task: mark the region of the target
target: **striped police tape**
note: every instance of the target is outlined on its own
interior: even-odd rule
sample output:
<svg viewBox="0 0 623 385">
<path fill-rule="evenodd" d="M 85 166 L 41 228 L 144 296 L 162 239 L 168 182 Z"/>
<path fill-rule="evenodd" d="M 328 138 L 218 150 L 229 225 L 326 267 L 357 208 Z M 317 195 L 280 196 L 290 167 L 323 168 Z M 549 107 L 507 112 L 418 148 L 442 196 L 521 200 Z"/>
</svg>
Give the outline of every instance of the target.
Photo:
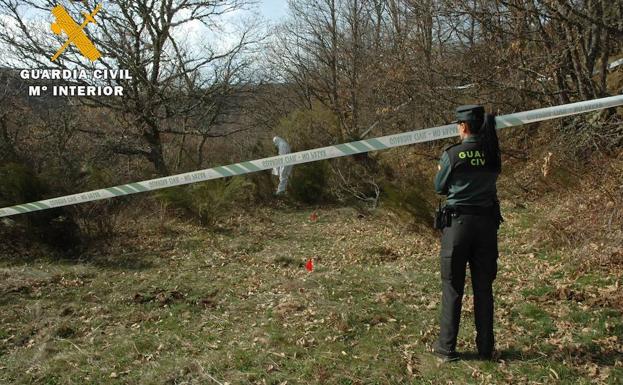
<svg viewBox="0 0 623 385">
<path fill-rule="evenodd" d="M 65 206 L 151 191 L 171 187 L 255 172 L 282 166 L 299 164 L 333 158 L 442 139 L 457 136 L 456 124 L 441 126 L 341 144 L 233 164 L 144 181 L 127 184 L 50 199 L 17 205 L 0 209 L 0 217 L 4 217 Z M 504 115 L 495 118 L 498 129 L 563 117 L 623 105 L 623 95 L 616 96 Z"/>
</svg>

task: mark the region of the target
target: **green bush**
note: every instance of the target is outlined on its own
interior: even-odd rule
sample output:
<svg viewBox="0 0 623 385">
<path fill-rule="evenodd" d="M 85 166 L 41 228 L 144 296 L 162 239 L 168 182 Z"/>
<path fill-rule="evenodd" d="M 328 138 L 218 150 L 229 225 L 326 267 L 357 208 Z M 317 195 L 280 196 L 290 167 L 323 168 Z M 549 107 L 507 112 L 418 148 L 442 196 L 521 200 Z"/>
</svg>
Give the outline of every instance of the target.
<svg viewBox="0 0 623 385">
<path fill-rule="evenodd" d="M 419 184 L 400 185 L 388 182 L 382 185 L 382 194 L 381 201 L 384 206 L 406 220 L 419 224 L 428 226 L 432 226 L 435 208 L 429 202 L 429 198 L 427 193 Z"/>
<path fill-rule="evenodd" d="M 124 208 L 128 207 L 130 197 L 118 197 L 113 199 L 107 199 L 84 203 L 68 207 L 67 210 L 72 213 L 84 236 L 89 239 L 107 238 L 112 236 L 117 225 L 120 216 Z M 105 168 L 99 168 L 89 165 L 84 169 L 80 184 L 74 188 L 78 191 L 85 191 L 94 190 L 116 185 L 119 181 L 115 177 L 112 171 Z"/>
<path fill-rule="evenodd" d="M 276 134 L 288 141 L 292 149 L 304 150 L 328 145 L 338 140 L 340 135 L 338 127 L 339 125 L 337 117 L 329 110 L 319 103 L 315 103 L 311 109 L 305 108 L 296 109 L 280 120 L 275 130 Z"/>
<path fill-rule="evenodd" d="M 300 202 L 311 204 L 320 202 L 326 198 L 326 193 L 328 178 L 328 165 L 326 161 L 319 161 L 295 166 L 288 183 L 288 190 L 291 197 Z"/>
<path fill-rule="evenodd" d="M 254 185 L 254 200 L 257 202 L 264 202 L 268 200 L 272 199 L 274 193 L 276 189 L 275 178 L 268 172 L 264 172 L 258 172 L 249 174 L 245 177 Z M 276 183 L 279 183 L 277 178 Z"/>
<path fill-rule="evenodd" d="M 27 234 L 31 235 L 45 243 L 64 250 L 71 250 L 80 243 L 80 232 L 72 217 L 62 208 L 34 212 L 14 217 L 18 220 L 23 220 L 28 228 Z M 0 206 L 8 206 L 41 200 L 48 191 L 47 186 L 25 164 L 9 163 L 0 168 Z"/>
<path fill-rule="evenodd" d="M 0 204 L 3 206 L 19 204 L 39 200 L 47 191 L 46 187 L 34 174 L 27 166 L 15 163 L 9 163 L 0 167 L 0 179 L 3 183 L 0 183 Z"/>
<path fill-rule="evenodd" d="M 293 152 L 325 146 L 340 141 L 339 120 L 334 113 L 320 103 L 314 103 L 310 108 L 300 108 L 293 111 L 281 119 L 275 129 L 275 134 L 285 139 L 290 145 Z M 328 199 L 330 194 L 328 190 L 329 180 L 329 168 L 327 163 L 320 161 L 294 166 L 288 185 L 288 195 L 296 201 L 308 204 L 313 204 Z"/>
<path fill-rule="evenodd" d="M 156 197 L 168 207 L 170 207 L 181 210 L 199 220 L 202 225 L 210 227 L 215 226 L 222 219 L 238 206 L 246 200 L 248 201 L 253 196 L 254 184 L 242 177 L 234 177 L 228 180 L 220 179 L 191 185 L 172 188 L 161 190 L 156 193 Z"/>
</svg>

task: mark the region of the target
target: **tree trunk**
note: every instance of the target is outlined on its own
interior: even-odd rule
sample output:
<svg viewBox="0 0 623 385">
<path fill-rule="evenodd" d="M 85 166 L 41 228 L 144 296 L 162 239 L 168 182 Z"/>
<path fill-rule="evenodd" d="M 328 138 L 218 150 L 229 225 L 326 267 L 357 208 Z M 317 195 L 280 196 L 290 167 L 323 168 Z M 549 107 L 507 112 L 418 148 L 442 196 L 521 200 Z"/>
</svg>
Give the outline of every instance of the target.
<svg viewBox="0 0 623 385">
<path fill-rule="evenodd" d="M 148 127 L 143 133 L 143 137 L 148 144 L 149 148 L 149 151 L 146 156 L 149 161 L 153 164 L 155 169 L 159 175 L 166 176 L 170 174 L 164 158 L 163 149 L 160 136 L 160 133 L 158 129 L 153 127 Z"/>
</svg>

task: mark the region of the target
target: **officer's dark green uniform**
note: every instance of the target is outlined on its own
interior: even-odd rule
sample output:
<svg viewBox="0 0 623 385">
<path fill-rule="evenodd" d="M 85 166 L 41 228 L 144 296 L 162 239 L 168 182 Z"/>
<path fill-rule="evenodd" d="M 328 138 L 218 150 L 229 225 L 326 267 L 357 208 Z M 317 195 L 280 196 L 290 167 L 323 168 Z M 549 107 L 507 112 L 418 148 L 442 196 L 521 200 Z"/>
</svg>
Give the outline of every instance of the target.
<svg viewBox="0 0 623 385">
<path fill-rule="evenodd" d="M 440 169 L 435 178 L 435 189 L 437 193 L 447 195 L 447 206 L 452 213 L 450 226 L 443 229 L 441 250 L 442 307 L 439 338 L 434 348 L 437 353 L 448 358 L 456 358 L 456 344 L 459 325 L 467 262 L 470 267 L 474 299 L 475 324 L 477 331 L 476 341 L 479 354 L 486 359 L 491 357 L 494 345 L 493 324 L 493 303 L 492 284 L 497 272 L 497 231 L 498 225 L 496 187 L 498 172 L 485 167 L 487 161 L 477 134 L 465 138 L 462 143 L 451 146 L 444 151 L 440 160 Z M 462 121 L 481 121 L 485 110 L 479 106 L 464 106 L 457 108 L 457 120 Z"/>
</svg>

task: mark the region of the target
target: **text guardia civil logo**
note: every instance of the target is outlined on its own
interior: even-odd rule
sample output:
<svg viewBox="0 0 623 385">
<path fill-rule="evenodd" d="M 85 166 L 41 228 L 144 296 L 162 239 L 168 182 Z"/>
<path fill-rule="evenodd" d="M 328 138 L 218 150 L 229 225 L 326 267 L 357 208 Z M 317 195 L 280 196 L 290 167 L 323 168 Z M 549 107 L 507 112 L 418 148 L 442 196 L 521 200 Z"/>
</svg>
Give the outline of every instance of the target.
<svg viewBox="0 0 623 385">
<path fill-rule="evenodd" d="M 52 13 L 57 21 L 51 25 L 51 29 L 55 34 L 60 35 L 64 32 L 68 38 L 66 41 L 51 59 L 53 62 L 64 52 L 71 43 L 75 44 L 81 54 L 93 62 L 100 58 L 101 54 L 84 32 L 85 27 L 90 23 L 97 24 L 94 18 L 101 8 L 101 4 L 98 4 L 92 13 L 83 12 L 85 18 L 82 24 L 78 25 L 61 4 L 56 6 L 52 9 Z"/>
</svg>

